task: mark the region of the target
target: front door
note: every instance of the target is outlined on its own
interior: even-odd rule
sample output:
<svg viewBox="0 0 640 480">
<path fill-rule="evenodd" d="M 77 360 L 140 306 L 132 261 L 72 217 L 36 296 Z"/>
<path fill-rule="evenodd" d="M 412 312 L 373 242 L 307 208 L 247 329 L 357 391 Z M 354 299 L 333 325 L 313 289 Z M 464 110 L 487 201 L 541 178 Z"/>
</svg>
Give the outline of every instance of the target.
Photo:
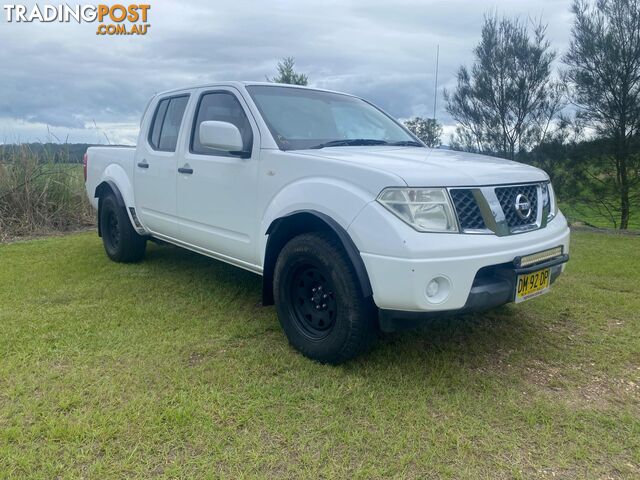
<svg viewBox="0 0 640 480">
<path fill-rule="evenodd" d="M 174 238 L 178 236 L 178 224 L 176 216 L 176 180 L 178 159 L 182 152 L 178 151 L 177 146 L 185 110 L 189 99 L 188 94 L 161 99 L 157 104 L 149 129 L 147 138 L 140 136 L 139 145 L 134 163 L 134 175 L 136 212 L 142 223 L 152 233 Z"/>
<path fill-rule="evenodd" d="M 259 145 L 258 129 L 242 97 L 233 88 L 223 88 L 212 91 L 201 91 L 192 121 L 192 134 L 187 144 L 183 163 L 178 165 L 177 192 L 177 211 L 179 219 L 180 239 L 192 245 L 224 259 L 249 267 L 258 264 L 256 242 L 258 228 L 257 215 L 257 189 Z M 198 133 L 200 122 L 213 120 L 233 123 L 240 131 L 244 145 L 243 150 L 251 152 L 250 158 L 242 158 L 229 152 L 211 149 L 200 145 Z"/>
</svg>

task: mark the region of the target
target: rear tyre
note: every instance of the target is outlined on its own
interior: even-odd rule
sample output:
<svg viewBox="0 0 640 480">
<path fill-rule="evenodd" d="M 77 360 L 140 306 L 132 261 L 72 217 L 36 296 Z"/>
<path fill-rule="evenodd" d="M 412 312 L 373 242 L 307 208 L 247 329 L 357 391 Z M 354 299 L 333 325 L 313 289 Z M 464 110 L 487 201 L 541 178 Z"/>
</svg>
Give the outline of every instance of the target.
<svg viewBox="0 0 640 480">
<path fill-rule="evenodd" d="M 101 198 L 100 213 L 99 217 L 100 227 L 104 248 L 108 257 L 115 262 L 128 263 L 138 262 L 144 257 L 146 248 L 146 238 L 140 235 L 134 230 L 124 207 L 119 206 L 114 194 L 110 193 Z"/>
<path fill-rule="evenodd" d="M 339 240 L 329 232 L 315 232 L 298 236 L 285 245 L 277 260 L 274 275 L 274 297 L 280 323 L 291 345 L 304 355 L 321 363 L 340 364 L 362 354 L 371 347 L 378 335 L 376 310 L 371 298 L 364 298 L 354 269 Z"/>
</svg>

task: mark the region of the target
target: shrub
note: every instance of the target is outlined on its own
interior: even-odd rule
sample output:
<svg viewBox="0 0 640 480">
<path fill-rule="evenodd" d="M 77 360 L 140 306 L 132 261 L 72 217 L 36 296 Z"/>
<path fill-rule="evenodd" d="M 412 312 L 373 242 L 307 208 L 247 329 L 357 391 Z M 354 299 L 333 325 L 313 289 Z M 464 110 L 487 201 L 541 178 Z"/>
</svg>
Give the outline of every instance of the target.
<svg viewBox="0 0 640 480">
<path fill-rule="evenodd" d="M 81 165 L 60 161 L 60 156 L 44 149 L 36 154 L 29 146 L 24 145 L 4 151 L 0 159 L 0 242 L 11 237 L 43 234 L 58 231 L 69 231 L 93 225 L 94 215 L 84 191 L 84 185 Z"/>
</svg>

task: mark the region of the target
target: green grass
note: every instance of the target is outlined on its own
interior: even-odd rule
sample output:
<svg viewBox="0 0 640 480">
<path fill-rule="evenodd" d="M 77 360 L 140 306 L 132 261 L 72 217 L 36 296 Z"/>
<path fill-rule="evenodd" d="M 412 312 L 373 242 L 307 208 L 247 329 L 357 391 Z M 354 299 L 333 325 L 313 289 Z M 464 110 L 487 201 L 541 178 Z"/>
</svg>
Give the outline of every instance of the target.
<svg viewBox="0 0 640 480">
<path fill-rule="evenodd" d="M 330 478 L 639 478 L 640 469 L 640 237 L 579 233 L 573 234 L 572 260 L 551 294 L 517 306 L 509 305 L 491 313 L 434 321 L 419 331 L 386 336 L 372 353 L 341 367 L 321 366 L 302 357 L 287 345 L 273 308 L 260 308 L 260 279 L 254 275 L 175 248 L 151 246 L 146 260 L 138 265 L 118 265 L 107 260 L 95 233 L 0 245 L 0 478 L 245 478 L 249 477 Z"/>
<path fill-rule="evenodd" d="M 560 208 L 563 213 L 572 224 L 576 222 L 581 222 L 594 227 L 611 229 L 618 228 L 620 221 L 620 212 L 613 212 L 613 220 L 595 206 L 595 201 L 587 203 L 570 203 L 560 202 Z M 631 215 L 629 221 L 629 230 L 640 230 L 640 215 L 634 205 L 631 211 Z"/>
</svg>

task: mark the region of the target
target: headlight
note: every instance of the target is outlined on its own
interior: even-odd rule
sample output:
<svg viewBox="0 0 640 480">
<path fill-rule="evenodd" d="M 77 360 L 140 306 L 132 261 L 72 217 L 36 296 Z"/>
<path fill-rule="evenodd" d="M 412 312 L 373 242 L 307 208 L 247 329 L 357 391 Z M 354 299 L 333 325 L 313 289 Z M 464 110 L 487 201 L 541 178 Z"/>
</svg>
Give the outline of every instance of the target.
<svg viewBox="0 0 640 480">
<path fill-rule="evenodd" d="M 550 181 L 547 185 L 548 194 L 549 202 L 549 207 L 548 222 L 552 219 L 557 215 L 558 211 L 558 207 L 554 190 Z"/>
<path fill-rule="evenodd" d="M 445 188 L 387 188 L 380 193 L 377 200 L 381 204 L 395 215 L 415 229 L 424 232 L 458 232 L 457 224 L 449 196 Z"/>
</svg>

